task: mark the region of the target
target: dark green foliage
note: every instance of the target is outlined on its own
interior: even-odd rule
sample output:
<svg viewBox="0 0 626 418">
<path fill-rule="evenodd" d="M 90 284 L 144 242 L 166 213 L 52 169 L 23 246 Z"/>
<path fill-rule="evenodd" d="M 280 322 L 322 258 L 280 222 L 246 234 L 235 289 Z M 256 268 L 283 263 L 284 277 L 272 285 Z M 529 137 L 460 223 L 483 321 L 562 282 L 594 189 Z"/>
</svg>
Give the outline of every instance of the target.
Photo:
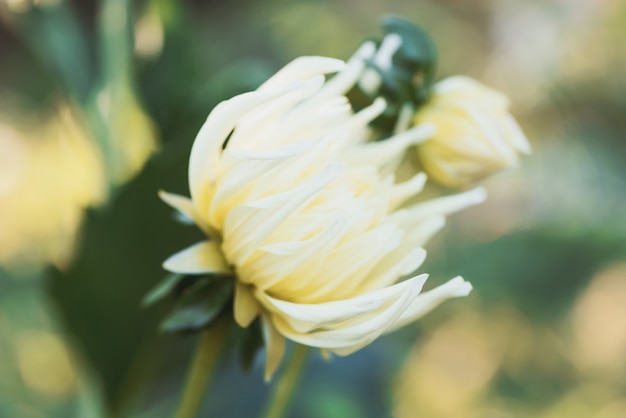
<svg viewBox="0 0 626 418">
<path fill-rule="evenodd" d="M 145 296 L 142 300 L 142 306 L 146 307 L 151 305 L 161 300 L 169 295 L 173 292 L 175 288 L 185 276 L 180 274 L 173 273 L 168 275 L 160 282 L 149 292 Z"/>
<path fill-rule="evenodd" d="M 361 109 L 372 103 L 375 97 L 382 96 L 387 101 L 388 105 L 384 113 L 373 122 L 372 126 L 380 130 L 383 137 L 389 135 L 393 130 L 403 106 L 408 105 L 416 108 L 426 101 L 435 78 L 437 63 L 437 48 L 428 33 L 419 26 L 409 21 L 396 16 L 386 16 L 381 23 L 384 34 L 382 39 L 376 40 L 377 48 L 380 49 L 385 37 L 391 34 L 399 35 L 402 40 L 400 47 L 394 52 L 391 58 L 391 66 L 387 68 L 381 68 L 374 59 L 367 60 L 368 66 L 380 75 L 382 82 L 375 94 L 371 95 L 356 87 L 350 92 L 349 97 L 353 107 L 357 110 Z"/>
<path fill-rule="evenodd" d="M 382 25 L 385 35 L 394 33 L 400 35 L 403 41 L 399 49 L 392 57 L 393 66 L 389 71 L 383 74 L 383 95 L 393 99 L 395 103 L 411 102 L 417 106 L 425 101 L 435 78 L 437 63 L 437 52 L 436 47 L 428 33 L 419 26 L 409 21 L 396 16 L 387 16 L 382 20 Z"/>
<path fill-rule="evenodd" d="M 204 276 L 185 276 L 173 275 L 167 277 L 164 281 L 146 296 L 143 303 L 151 303 L 164 297 L 169 293 L 173 294 L 175 301 L 171 311 L 162 322 L 160 327 L 163 332 L 173 332 L 196 331 L 209 325 L 222 313 L 233 297 L 234 280 L 230 277 Z"/>
<path fill-rule="evenodd" d="M 254 360 L 257 354 L 263 347 L 263 341 L 260 323 L 257 319 L 249 328 L 245 330 L 240 342 L 239 353 L 239 357 L 240 363 L 245 372 L 249 372 L 253 366 Z"/>
</svg>

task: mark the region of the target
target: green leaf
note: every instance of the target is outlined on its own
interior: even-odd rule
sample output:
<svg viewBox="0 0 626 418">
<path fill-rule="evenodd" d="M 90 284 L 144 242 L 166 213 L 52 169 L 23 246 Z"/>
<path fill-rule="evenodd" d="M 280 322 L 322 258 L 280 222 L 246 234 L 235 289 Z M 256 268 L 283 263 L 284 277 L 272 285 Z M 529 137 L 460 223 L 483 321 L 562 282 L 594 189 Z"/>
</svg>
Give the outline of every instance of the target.
<svg viewBox="0 0 626 418">
<path fill-rule="evenodd" d="M 70 2 L 55 2 L 55 4 L 33 7 L 24 13 L 12 14 L 11 18 L 16 18 L 15 28 L 24 42 L 47 69 L 58 78 L 63 88 L 75 98 L 79 103 L 84 104 L 93 86 L 95 71 L 90 61 L 89 45 L 87 33 L 81 26 L 79 17 Z"/>
<path fill-rule="evenodd" d="M 178 296 L 174 307 L 172 311 L 161 324 L 161 330 L 165 332 L 171 332 L 194 331 L 205 327 L 214 321 L 229 303 L 232 299 L 234 286 L 234 279 L 225 277 L 216 277 L 196 276 L 196 282 L 182 290 Z"/>
<path fill-rule="evenodd" d="M 147 307 L 161 300 L 171 294 L 175 289 L 175 288 L 181 281 L 185 276 L 181 274 L 172 273 L 167 275 L 166 277 L 147 293 L 142 300 L 141 304 L 143 307 Z"/>
</svg>

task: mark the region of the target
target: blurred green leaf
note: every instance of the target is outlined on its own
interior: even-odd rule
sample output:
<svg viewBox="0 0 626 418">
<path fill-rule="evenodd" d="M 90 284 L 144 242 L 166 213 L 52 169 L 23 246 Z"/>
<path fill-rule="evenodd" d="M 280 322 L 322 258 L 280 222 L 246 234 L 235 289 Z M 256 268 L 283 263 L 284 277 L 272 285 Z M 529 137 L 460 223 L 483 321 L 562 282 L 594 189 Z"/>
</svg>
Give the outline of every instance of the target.
<svg viewBox="0 0 626 418">
<path fill-rule="evenodd" d="M 35 7 L 19 16 L 17 28 L 20 36 L 43 64 L 53 75 L 59 79 L 61 86 L 72 94 L 79 102 L 84 103 L 90 93 L 94 77 L 94 73 L 89 51 L 88 38 L 73 9 L 68 2 L 60 2 L 46 7 Z"/>
<path fill-rule="evenodd" d="M 185 276 L 181 274 L 169 274 L 160 282 L 146 294 L 141 303 L 144 308 L 155 303 L 161 300 L 169 295 L 175 288 Z"/>
<path fill-rule="evenodd" d="M 209 278 L 205 278 L 200 280 L 183 290 L 178 298 L 172 311 L 161 324 L 161 331 L 168 332 L 195 331 L 210 324 L 216 319 L 232 298 L 234 286 L 233 280 L 229 278 L 221 278 L 217 279 Z"/>
</svg>

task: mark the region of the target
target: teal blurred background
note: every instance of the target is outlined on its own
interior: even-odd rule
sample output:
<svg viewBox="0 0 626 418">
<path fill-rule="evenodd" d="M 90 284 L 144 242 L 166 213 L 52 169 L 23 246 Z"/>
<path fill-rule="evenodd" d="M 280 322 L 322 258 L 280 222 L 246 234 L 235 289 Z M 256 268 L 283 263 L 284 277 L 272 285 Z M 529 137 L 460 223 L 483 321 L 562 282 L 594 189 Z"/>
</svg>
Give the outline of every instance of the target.
<svg viewBox="0 0 626 418">
<path fill-rule="evenodd" d="M 544 418 L 626 418 L 626 42 L 626 3 L 620 0 L 376 1 L 124 1 L 0 0 L 0 418 L 169 417 L 175 407 L 197 336 L 162 335 L 156 330 L 168 304 L 141 309 L 140 298 L 163 277 L 161 260 L 201 236 L 193 227 L 182 228 L 155 193 L 161 188 L 186 195 L 186 162 L 193 138 L 215 103 L 254 88 L 285 63 L 300 55 L 326 55 L 346 59 L 366 38 L 379 36 L 379 17 L 394 12 L 421 25 L 432 34 L 440 53 L 439 78 L 455 74 L 469 75 L 506 93 L 535 151 L 519 170 L 500 174 L 484 183 L 491 196 L 485 204 L 453 217 L 446 231 L 429 244 L 426 271 L 435 285 L 460 273 L 476 287 L 468 299 L 450 301 L 418 323 L 382 339 L 353 356 L 326 362 L 313 355 L 289 416 L 305 417 Z M 270 388 L 262 380 L 260 357 L 249 375 L 239 369 L 235 344 L 240 335 L 234 332 L 199 416 L 256 416 Z"/>
</svg>

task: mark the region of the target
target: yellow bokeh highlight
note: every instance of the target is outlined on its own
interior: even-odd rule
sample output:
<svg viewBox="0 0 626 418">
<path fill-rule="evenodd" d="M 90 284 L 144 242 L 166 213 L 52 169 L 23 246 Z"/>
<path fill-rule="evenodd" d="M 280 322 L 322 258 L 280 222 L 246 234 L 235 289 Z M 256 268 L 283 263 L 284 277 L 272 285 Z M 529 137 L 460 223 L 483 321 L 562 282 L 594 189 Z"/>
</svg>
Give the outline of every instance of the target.
<svg viewBox="0 0 626 418">
<path fill-rule="evenodd" d="M 5 265 L 12 269 L 26 267 L 35 270 L 51 262 L 61 269 L 67 264 L 76 247 L 78 231 L 84 217 L 85 209 L 103 204 L 109 196 L 111 189 L 128 181 L 137 174 L 156 147 L 155 130 L 151 120 L 141 107 L 136 97 L 126 83 L 106 85 L 101 89 L 94 109 L 104 128 L 100 133 L 100 139 L 96 138 L 96 131 L 79 109 L 63 101 L 46 114 L 19 119 L 0 115 L 0 265 Z"/>
<path fill-rule="evenodd" d="M 25 385 L 38 394 L 53 399 L 66 398 L 72 395 L 76 390 L 77 380 L 75 369 L 68 348 L 60 337 L 53 333 L 47 331 L 33 330 L 24 330 L 15 338 L 15 347 L 20 375 Z"/>
<path fill-rule="evenodd" d="M 531 335 L 527 325 L 514 311 L 504 309 L 489 315 L 472 312 L 455 318 L 437 328 L 427 341 L 415 347 L 401 371 L 395 393 L 394 416 L 398 418 L 421 416 L 432 418 L 455 418 L 472 417 L 478 400 L 486 389 L 503 363 L 511 360 L 520 361 L 523 355 L 515 348 L 527 346 Z M 500 321 L 490 321 L 491 317 L 499 317 Z"/>
<path fill-rule="evenodd" d="M 432 418 L 482 418 L 487 417 L 510 418 L 616 418 L 626 417 L 626 400 L 622 389 L 626 372 L 626 326 L 623 320 L 626 316 L 626 263 L 622 261 L 607 264 L 596 273 L 582 292 L 560 326 L 543 326 L 530 322 L 520 313 L 511 308 L 491 309 L 470 308 L 438 327 L 426 341 L 416 344 L 399 374 L 394 395 L 394 416 L 398 418 L 420 416 Z M 509 393 L 505 396 L 498 391 L 500 375 L 518 384 L 520 388 L 535 395 Z M 527 387 L 529 380 L 540 382 L 555 391 L 541 402 L 527 399 L 537 395 L 537 391 Z M 569 384 L 561 387 L 563 376 L 568 376 Z"/>
<path fill-rule="evenodd" d="M 164 26 L 161 18 L 159 14 L 152 10 L 148 10 L 139 17 L 134 26 L 134 44 L 135 54 L 145 59 L 153 58 L 159 55 L 163 48 L 165 39 Z"/>
<path fill-rule="evenodd" d="M 573 333 L 572 355 L 578 366 L 586 370 L 590 369 L 605 374 L 615 374 L 626 369 L 626 314 L 626 261 L 607 266 L 598 273 L 577 301 L 571 317 L 571 325 Z"/>
<path fill-rule="evenodd" d="M 103 171 L 101 154 L 72 109 L 66 105 L 61 105 L 53 114 L 41 121 L 35 121 L 28 126 L 12 126 L 7 122 L 0 122 L 0 145 L 2 149 L 2 161 L 0 191 L 0 264 L 32 265 L 45 260 L 62 266 L 73 249 L 76 231 L 82 219 L 84 209 L 102 202 L 106 196 L 106 182 Z"/>
</svg>

